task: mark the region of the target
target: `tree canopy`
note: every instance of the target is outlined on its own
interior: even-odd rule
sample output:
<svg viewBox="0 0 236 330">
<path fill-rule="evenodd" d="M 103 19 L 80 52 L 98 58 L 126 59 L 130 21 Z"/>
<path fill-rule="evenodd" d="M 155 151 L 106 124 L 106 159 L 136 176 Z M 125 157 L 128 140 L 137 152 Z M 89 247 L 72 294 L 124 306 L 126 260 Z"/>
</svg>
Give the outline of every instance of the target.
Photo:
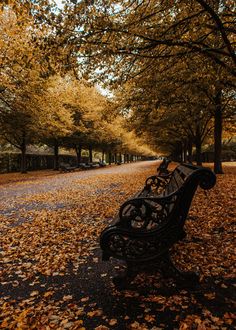
<svg viewBox="0 0 236 330">
<path fill-rule="evenodd" d="M 215 171 L 221 173 L 221 144 L 223 131 L 234 132 L 233 120 L 234 116 L 236 75 L 235 68 L 235 2 L 228 0 L 135 1 L 131 0 L 111 1 L 104 0 L 92 1 L 67 1 L 61 9 L 57 7 L 55 2 L 47 0 L 22 1 L 7 0 L 0 4 L 0 44 L 1 48 L 0 67 L 0 124 L 2 128 L 2 137 L 24 151 L 28 143 L 49 143 L 57 147 L 61 145 L 78 150 L 83 146 L 108 151 L 153 154 L 152 149 L 172 153 L 188 154 L 190 161 L 192 152 L 192 145 L 195 145 L 197 162 L 201 163 L 201 146 L 214 137 L 215 153 Z M 110 89 L 110 96 L 100 94 L 97 83 Z"/>
</svg>

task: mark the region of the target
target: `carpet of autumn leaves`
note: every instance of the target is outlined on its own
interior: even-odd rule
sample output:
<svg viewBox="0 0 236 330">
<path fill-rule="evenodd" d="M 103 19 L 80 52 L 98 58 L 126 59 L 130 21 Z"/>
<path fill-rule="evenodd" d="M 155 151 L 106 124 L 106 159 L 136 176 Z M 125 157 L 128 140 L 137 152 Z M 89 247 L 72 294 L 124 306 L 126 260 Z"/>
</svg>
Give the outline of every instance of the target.
<svg viewBox="0 0 236 330">
<path fill-rule="evenodd" d="M 177 244 L 172 251 L 175 263 L 185 270 L 197 270 L 200 275 L 200 285 L 192 290 L 177 285 L 173 279 L 164 279 L 158 274 L 140 274 L 132 284 L 130 289 L 119 292 L 114 288 L 111 279 L 123 265 L 119 261 L 102 262 L 99 246 L 99 235 L 116 214 L 121 203 L 141 189 L 147 176 L 155 173 L 157 164 L 152 162 L 134 163 L 101 170 L 58 174 L 49 171 L 26 174 L 8 174 L 0 176 L 0 189 L 2 198 L 0 202 L 0 230 L 1 234 L 0 257 L 1 268 L 0 305 L 0 329 L 36 330 L 63 329 L 75 330 L 138 329 L 142 330 L 177 329 L 234 329 L 235 277 L 234 269 L 235 259 L 233 240 L 234 236 L 235 210 L 236 163 L 225 164 L 224 168 L 225 174 L 218 176 L 216 186 L 205 194 L 200 188 L 195 195 L 186 225 L 187 236 L 185 240 Z"/>
</svg>

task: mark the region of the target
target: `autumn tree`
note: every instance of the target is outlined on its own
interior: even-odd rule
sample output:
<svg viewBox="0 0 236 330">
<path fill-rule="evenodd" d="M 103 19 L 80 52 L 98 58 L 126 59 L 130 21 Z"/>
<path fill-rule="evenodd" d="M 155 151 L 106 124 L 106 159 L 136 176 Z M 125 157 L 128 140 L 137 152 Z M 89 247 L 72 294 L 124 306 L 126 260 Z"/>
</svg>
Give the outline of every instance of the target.
<svg viewBox="0 0 236 330">
<path fill-rule="evenodd" d="M 17 148 L 21 150 L 22 156 L 21 171 L 26 171 L 25 157 L 27 144 L 38 142 L 54 132 L 63 136 L 65 127 L 70 121 L 68 111 L 63 107 L 62 100 L 58 100 L 49 88 L 49 78 L 56 70 L 61 68 L 58 64 L 58 56 L 54 48 L 47 52 L 41 52 L 49 48 L 49 38 L 53 33 L 52 28 L 46 19 L 50 8 L 50 2 L 46 1 L 21 1 L 21 3 L 14 1 L 3 1 L 0 6 L 0 42 L 2 53 L 0 61 L 1 92 L 0 96 L 1 108 L 0 112 L 1 132 L 3 137 Z M 41 14 L 44 13 L 43 24 L 37 23 Z"/>
<path fill-rule="evenodd" d="M 71 134 L 75 128 L 74 125 L 73 116 L 74 114 L 73 103 L 76 96 L 71 83 L 71 77 L 69 76 L 62 77 L 57 75 L 51 77 L 44 81 L 44 86 L 45 90 L 40 99 L 41 109 L 43 109 L 42 114 L 40 118 L 40 129 L 39 127 L 40 142 L 43 142 L 53 147 L 54 151 L 54 169 L 58 171 L 59 165 L 59 148 L 63 143 L 63 139 Z"/>
<path fill-rule="evenodd" d="M 37 100 L 37 95 L 42 91 L 42 80 L 38 68 L 38 64 L 35 60 L 33 55 L 34 51 L 34 46 L 31 37 L 28 32 L 31 26 L 29 20 L 26 20 L 26 15 L 23 9 L 21 16 L 17 16 L 10 6 L 5 7 L 1 3 L 0 12 L 0 18 L 1 22 L 0 27 L 1 31 L 0 36 L 0 41 L 2 53 L 0 65 L 1 69 L 0 73 L 1 81 L 0 108 L 0 116 L 1 134 L 4 139 L 16 147 L 21 150 L 22 156 L 21 169 L 22 173 L 26 170 L 25 165 L 25 161 L 26 147 L 28 143 L 34 141 L 36 137 L 35 131 L 33 127 L 38 117 L 39 104 Z M 18 23 L 22 20 L 21 24 Z"/>
<path fill-rule="evenodd" d="M 89 150 L 89 158 L 92 163 L 92 154 L 93 148 L 100 148 L 101 141 L 104 140 L 107 125 L 106 116 L 108 109 L 109 102 L 98 90 L 96 86 L 94 86 L 83 80 L 79 80 L 71 77 L 70 87 L 71 91 L 70 94 L 73 95 L 73 100 L 66 97 L 70 93 L 66 93 L 64 101 L 67 107 L 73 109 L 73 116 L 74 128 L 72 132 L 64 141 L 65 146 L 72 148 L 76 151 L 78 164 L 81 162 L 81 151 L 83 147 Z"/>
</svg>

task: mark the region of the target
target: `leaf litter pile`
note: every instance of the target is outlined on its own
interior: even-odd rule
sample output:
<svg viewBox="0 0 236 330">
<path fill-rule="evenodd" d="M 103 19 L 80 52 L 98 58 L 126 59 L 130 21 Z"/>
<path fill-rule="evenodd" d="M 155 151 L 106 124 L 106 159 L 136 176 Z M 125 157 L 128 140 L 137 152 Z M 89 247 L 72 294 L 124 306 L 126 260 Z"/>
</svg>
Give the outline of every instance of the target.
<svg viewBox="0 0 236 330">
<path fill-rule="evenodd" d="M 185 270 L 197 270 L 200 275 L 200 285 L 193 290 L 178 286 L 173 279 L 165 279 L 157 273 L 138 275 L 131 285 L 130 290 L 117 291 L 110 280 L 123 265 L 120 261 L 102 262 L 99 246 L 99 234 L 112 220 L 122 203 L 142 188 L 147 176 L 156 173 L 156 164 L 145 162 L 119 166 L 113 171 L 99 170 L 81 175 L 82 172 L 50 175 L 43 176 L 39 174 L 26 176 L 14 175 L 12 181 L 8 175 L 2 176 L 0 189 L 4 198 L 0 201 L 0 228 L 1 234 L 0 257 L 1 268 L 0 303 L 0 329 L 36 330 L 63 329 L 75 330 L 138 329 L 142 330 L 177 329 L 195 329 L 199 330 L 212 329 L 235 329 L 235 263 L 234 244 L 236 163 L 224 167 L 225 174 L 218 176 L 216 186 L 205 194 L 200 188 L 194 198 L 186 224 L 187 238 L 175 245 L 172 253 L 173 259 L 178 266 Z"/>
</svg>

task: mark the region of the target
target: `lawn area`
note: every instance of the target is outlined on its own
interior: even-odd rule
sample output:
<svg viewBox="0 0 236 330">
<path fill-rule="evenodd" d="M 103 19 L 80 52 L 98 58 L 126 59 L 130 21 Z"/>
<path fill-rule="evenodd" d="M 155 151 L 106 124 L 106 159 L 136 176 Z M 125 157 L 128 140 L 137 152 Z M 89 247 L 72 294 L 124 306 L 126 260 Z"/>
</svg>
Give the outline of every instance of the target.
<svg viewBox="0 0 236 330">
<path fill-rule="evenodd" d="M 2 198 L 0 202 L 0 221 L 1 243 L 0 247 L 1 265 L 0 329 L 37 330 L 61 329 L 75 330 L 138 329 L 142 330 L 179 329 L 183 330 L 192 329 L 202 330 L 209 329 L 234 329 L 235 275 L 234 231 L 236 215 L 235 207 L 236 163 L 223 163 L 224 175 L 217 175 L 217 185 L 206 194 L 200 188 L 195 196 L 186 223 L 187 237 L 173 248 L 173 258 L 178 265 L 185 270 L 197 270 L 200 274 L 200 285 L 193 290 L 178 287 L 172 279 L 164 279 L 158 274 L 140 274 L 132 284 L 131 289 L 119 292 L 114 288 L 111 279 L 122 264 L 114 260 L 107 263 L 102 261 L 99 246 L 99 235 L 116 214 L 121 203 L 141 189 L 147 176 L 155 174 L 157 162 L 143 162 L 83 172 L 61 173 L 50 171 L 34 172 L 23 175 L 17 173 L 0 175 L 0 190 Z"/>
</svg>

